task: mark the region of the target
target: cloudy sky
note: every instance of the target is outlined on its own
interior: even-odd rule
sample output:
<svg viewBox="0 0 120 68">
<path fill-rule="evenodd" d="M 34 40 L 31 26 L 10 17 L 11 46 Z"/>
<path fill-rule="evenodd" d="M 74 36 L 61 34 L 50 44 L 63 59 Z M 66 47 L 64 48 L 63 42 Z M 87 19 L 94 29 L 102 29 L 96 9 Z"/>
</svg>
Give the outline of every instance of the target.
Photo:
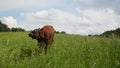
<svg viewBox="0 0 120 68">
<path fill-rule="evenodd" d="M 49 24 L 53 25 L 56 31 L 66 31 L 67 33 L 74 34 L 88 35 L 89 34 L 100 34 L 107 30 L 111 30 L 120 27 L 120 0 L 0 0 L 0 19 L 3 23 L 7 24 L 10 28 L 13 27 L 19 27 L 23 28 L 27 30 L 30 30 L 44 26 L 45 24 Z"/>
</svg>

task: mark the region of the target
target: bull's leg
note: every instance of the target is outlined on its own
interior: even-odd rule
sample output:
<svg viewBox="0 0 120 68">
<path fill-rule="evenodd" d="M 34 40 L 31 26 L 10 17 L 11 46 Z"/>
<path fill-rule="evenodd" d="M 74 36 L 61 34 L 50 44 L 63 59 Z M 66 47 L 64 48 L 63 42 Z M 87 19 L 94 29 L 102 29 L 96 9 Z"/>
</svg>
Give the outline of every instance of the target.
<svg viewBox="0 0 120 68">
<path fill-rule="evenodd" d="M 46 44 L 45 49 L 45 55 L 47 53 L 48 45 L 50 45 L 51 40 L 46 40 L 45 43 Z"/>
<path fill-rule="evenodd" d="M 53 38 L 52 39 L 51 44 L 55 42 Z"/>
<path fill-rule="evenodd" d="M 53 38 L 50 38 L 50 44 L 51 46 L 54 41 Z"/>
<path fill-rule="evenodd" d="M 46 45 L 45 48 L 45 55 L 47 53 L 48 45 Z"/>
<path fill-rule="evenodd" d="M 41 47 L 41 43 L 39 41 L 38 43 L 38 47 L 40 48 Z"/>
<path fill-rule="evenodd" d="M 42 53 L 41 46 L 41 42 L 38 42 L 38 48 L 39 46 L 38 52 L 38 56 L 40 52 L 41 53 Z"/>
</svg>

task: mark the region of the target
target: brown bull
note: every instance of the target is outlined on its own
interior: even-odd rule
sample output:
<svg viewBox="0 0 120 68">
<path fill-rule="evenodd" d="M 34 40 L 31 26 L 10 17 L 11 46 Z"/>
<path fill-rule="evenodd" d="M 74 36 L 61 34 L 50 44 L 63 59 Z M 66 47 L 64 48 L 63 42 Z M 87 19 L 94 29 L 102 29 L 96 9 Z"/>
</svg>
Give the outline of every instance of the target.
<svg viewBox="0 0 120 68">
<path fill-rule="evenodd" d="M 32 39 L 36 39 L 38 41 L 38 45 L 40 48 L 41 44 L 40 43 L 44 42 L 46 44 L 45 49 L 45 53 L 47 53 L 47 51 L 48 45 L 52 44 L 54 36 L 55 31 L 53 27 L 54 26 L 49 25 L 45 25 L 43 28 L 39 29 L 35 29 L 29 33 L 29 37 L 32 37 Z"/>
</svg>

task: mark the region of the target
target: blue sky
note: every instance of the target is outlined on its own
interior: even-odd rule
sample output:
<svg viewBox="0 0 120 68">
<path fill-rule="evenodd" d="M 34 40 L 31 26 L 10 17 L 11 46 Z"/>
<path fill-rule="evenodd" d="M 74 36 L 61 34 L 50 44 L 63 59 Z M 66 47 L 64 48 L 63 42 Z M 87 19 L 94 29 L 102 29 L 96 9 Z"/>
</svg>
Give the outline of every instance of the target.
<svg viewBox="0 0 120 68">
<path fill-rule="evenodd" d="M 50 24 L 54 26 L 55 30 L 60 31 L 66 31 L 67 33 L 74 34 L 88 35 L 89 34 L 98 34 L 102 33 L 107 30 L 111 30 L 120 27 L 120 4 L 119 6 L 120 0 L 18 0 L 1 0 L 0 3 L 0 19 L 3 23 L 7 24 L 10 28 L 15 27 L 19 27 L 23 28 L 27 30 L 31 30 L 36 28 L 40 28 L 45 25 L 48 24 Z"/>
</svg>

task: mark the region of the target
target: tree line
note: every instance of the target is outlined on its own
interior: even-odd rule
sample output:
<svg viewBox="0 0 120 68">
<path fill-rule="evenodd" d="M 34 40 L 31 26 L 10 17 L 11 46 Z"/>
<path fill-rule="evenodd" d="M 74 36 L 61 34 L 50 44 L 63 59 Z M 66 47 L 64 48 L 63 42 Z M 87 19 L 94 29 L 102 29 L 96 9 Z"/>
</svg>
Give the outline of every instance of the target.
<svg viewBox="0 0 120 68">
<path fill-rule="evenodd" d="M 118 37 L 120 37 L 120 28 L 118 28 L 114 30 L 105 31 L 104 33 L 100 34 L 100 36 L 109 37 L 113 36 Z"/>
<path fill-rule="evenodd" d="M 100 34 L 92 35 L 91 34 L 87 36 L 93 36 L 106 37 L 119 37 L 120 39 L 120 28 L 118 28 L 114 30 L 109 30 L 104 32 Z"/>
<path fill-rule="evenodd" d="M 14 28 L 16 27 L 10 28 L 5 24 L 3 24 L 0 20 L 0 32 L 25 32 L 25 29 L 23 29 L 19 27 L 17 28 L 18 27 Z"/>
<path fill-rule="evenodd" d="M 64 31 L 59 32 L 61 31 L 55 31 L 55 33 L 60 34 L 66 34 L 66 32 Z"/>
<path fill-rule="evenodd" d="M 18 27 L 14 28 L 16 27 L 10 28 L 5 24 L 3 24 L 0 20 L 0 32 L 25 32 L 25 29 L 23 29 L 19 27 L 17 28 Z M 120 37 L 120 28 L 116 28 L 118 29 L 106 31 L 103 33 L 99 35 L 88 35 L 91 36 L 97 36 L 110 37 L 115 36 L 116 37 Z M 66 32 L 64 31 L 58 32 L 60 31 L 55 31 L 56 33 L 61 34 L 66 34 Z"/>
</svg>

